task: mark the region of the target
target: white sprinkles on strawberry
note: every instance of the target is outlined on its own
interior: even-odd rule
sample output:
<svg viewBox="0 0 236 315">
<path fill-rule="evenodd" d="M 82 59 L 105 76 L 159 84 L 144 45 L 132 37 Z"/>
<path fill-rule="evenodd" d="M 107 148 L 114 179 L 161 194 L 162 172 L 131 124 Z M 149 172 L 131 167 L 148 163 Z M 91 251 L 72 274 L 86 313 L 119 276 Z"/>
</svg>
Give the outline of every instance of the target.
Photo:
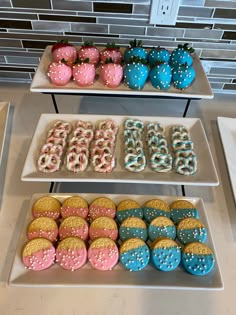
<svg viewBox="0 0 236 315">
<path fill-rule="evenodd" d="M 72 71 L 71 67 L 66 64 L 62 62 L 52 62 L 49 66 L 47 75 L 48 75 L 52 83 L 59 86 L 63 86 L 67 84 L 70 80 L 72 76 Z"/>
</svg>

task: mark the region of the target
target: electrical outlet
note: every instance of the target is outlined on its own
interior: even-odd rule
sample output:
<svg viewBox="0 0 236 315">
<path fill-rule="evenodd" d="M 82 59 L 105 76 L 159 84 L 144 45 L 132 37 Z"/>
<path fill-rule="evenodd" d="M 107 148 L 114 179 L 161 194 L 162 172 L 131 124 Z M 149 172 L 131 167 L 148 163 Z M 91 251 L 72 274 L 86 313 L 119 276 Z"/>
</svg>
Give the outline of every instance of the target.
<svg viewBox="0 0 236 315">
<path fill-rule="evenodd" d="M 167 25 L 175 25 L 176 23 L 177 15 L 178 13 L 180 0 L 152 0 L 150 15 L 150 24 Z"/>
</svg>

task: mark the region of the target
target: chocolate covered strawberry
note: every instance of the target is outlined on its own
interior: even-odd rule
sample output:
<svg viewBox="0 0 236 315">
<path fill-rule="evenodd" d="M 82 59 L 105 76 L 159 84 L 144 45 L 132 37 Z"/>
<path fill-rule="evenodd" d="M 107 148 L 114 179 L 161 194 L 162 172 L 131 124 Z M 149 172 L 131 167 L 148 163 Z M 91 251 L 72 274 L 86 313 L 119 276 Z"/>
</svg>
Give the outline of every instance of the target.
<svg viewBox="0 0 236 315">
<path fill-rule="evenodd" d="M 70 66 L 63 62 L 52 62 L 49 66 L 47 75 L 48 75 L 52 83 L 59 86 L 63 86 L 67 84 L 70 80 L 72 76 L 72 70 Z"/>
<path fill-rule="evenodd" d="M 94 64 L 90 64 L 89 61 L 89 59 L 88 58 L 83 61 L 81 61 L 73 66 L 73 71 L 72 69 L 73 75 L 73 79 L 77 85 L 81 87 L 85 86 L 89 86 L 93 84 L 95 78 L 96 72 Z"/>
<path fill-rule="evenodd" d="M 77 52 L 76 48 L 72 45 L 68 43 L 68 40 L 63 40 L 53 45 L 51 50 L 52 54 L 53 60 L 54 61 L 58 62 L 64 60 L 66 61 L 68 65 L 72 65 L 75 61 L 77 57 Z"/>
<path fill-rule="evenodd" d="M 123 77 L 123 69 L 121 65 L 113 63 L 111 59 L 107 59 L 105 64 L 101 66 L 100 73 L 100 77 L 103 82 L 107 87 L 113 88 L 118 87 Z"/>
<path fill-rule="evenodd" d="M 83 46 L 82 45 L 78 52 L 78 58 L 83 61 L 86 59 L 89 59 L 89 63 L 93 64 L 96 66 L 98 63 L 100 59 L 100 53 L 98 49 L 94 46 L 92 42 L 85 42 Z"/>
<path fill-rule="evenodd" d="M 120 47 L 115 45 L 115 43 L 109 43 L 105 46 L 107 47 L 101 51 L 100 54 L 100 59 L 101 63 L 105 63 L 107 59 L 111 59 L 113 63 L 118 64 L 119 64 L 122 62 L 123 58 L 123 56 L 120 50 Z"/>
</svg>

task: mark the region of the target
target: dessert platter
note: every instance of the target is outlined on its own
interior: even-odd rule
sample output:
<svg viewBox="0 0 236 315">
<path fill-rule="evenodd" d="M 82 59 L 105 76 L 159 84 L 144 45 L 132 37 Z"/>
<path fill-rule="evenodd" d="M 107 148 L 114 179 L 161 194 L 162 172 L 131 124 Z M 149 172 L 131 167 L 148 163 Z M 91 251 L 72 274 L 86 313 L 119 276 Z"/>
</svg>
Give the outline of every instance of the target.
<svg viewBox="0 0 236 315">
<path fill-rule="evenodd" d="M 101 287 L 133 287 L 171 289 L 216 290 L 224 289 L 216 253 L 204 205 L 202 199 L 172 196 L 97 194 L 34 194 L 31 199 L 19 240 L 8 283 L 13 286 L 80 287 L 96 286 Z M 161 218 L 175 222 L 178 218 L 177 234 L 170 238 L 155 239 L 153 227 L 160 231 L 154 224 L 155 219 L 148 223 L 146 222 L 155 209 L 149 207 L 154 200 L 159 206 L 164 205 Z M 187 220 L 201 222 L 201 228 L 196 228 L 191 237 L 195 238 L 195 243 L 186 238 L 183 241 L 183 230 L 179 229 L 180 223 Z M 38 230 L 34 229 L 32 223 L 40 219 L 52 220 L 59 228 L 59 234 L 53 235 L 53 229 L 48 230 L 47 234 L 42 236 L 42 229 L 38 225 Z M 142 221 L 145 227 L 147 225 L 148 237 L 138 231 L 138 227 L 134 229 L 125 227 L 125 221 L 134 219 Z M 99 219 L 104 219 L 116 222 L 119 232 L 115 237 L 114 234 L 107 235 L 114 229 L 106 226 L 99 230 L 95 223 Z M 159 259 L 155 251 L 162 241 L 171 243 L 171 247 L 164 247 L 163 251 L 169 251 L 166 263 Z M 80 220 L 87 225 L 87 229 L 69 229 L 70 224 L 65 230 L 65 223 L 69 218 Z M 190 243 L 202 248 L 200 253 L 184 254 Z M 118 251 L 112 250 L 107 257 L 102 249 L 108 241 Z M 75 216 L 75 211 L 81 215 L 86 203 L 88 217 L 83 213 L 84 218 Z M 139 233 L 139 237 L 129 239 L 128 232 Z M 55 207 L 43 210 L 42 205 L 54 204 L 59 204 Z M 143 220 L 138 217 L 137 210 L 143 210 L 144 216 Z M 45 256 L 41 256 L 40 251 L 44 251 L 48 244 L 51 248 L 46 250 Z M 178 210 L 184 215 L 185 219 L 179 217 Z M 63 247 L 68 240 L 72 241 L 67 247 Z M 165 226 L 160 233 L 166 233 L 167 227 Z M 80 250 L 71 250 L 71 245 Z M 129 218 L 122 218 L 124 212 Z M 185 209 L 187 204 L 191 205 L 189 209 Z M 115 213 L 111 213 L 110 209 L 115 209 Z M 97 239 L 95 233 L 101 233 Z M 67 235 L 69 230 L 70 232 L 73 237 Z M 75 207 L 75 199 L 79 202 Z M 137 241 L 139 247 L 134 247 Z M 56 218 L 57 208 L 59 217 Z M 128 259 L 130 252 L 132 258 Z M 131 216 L 132 212 L 136 217 Z M 175 224 L 171 223 L 174 229 Z M 135 208 L 130 204 L 135 204 Z M 160 265 L 155 262 L 159 261 Z"/>
<path fill-rule="evenodd" d="M 63 63 L 59 65 L 52 62 L 58 59 L 53 54 L 54 46 L 63 45 L 67 44 L 56 44 L 53 46 L 47 46 L 42 56 L 35 75 L 32 82 L 30 90 L 33 92 L 73 94 L 96 94 L 140 96 L 153 96 L 185 98 L 202 98 L 209 99 L 213 98 L 213 93 L 203 68 L 200 60 L 196 54 L 192 54 L 192 60 L 191 64 L 194 74 L 195 79 L 186 87 L 176 87 L 172 84 L 168 83 L 168 88 L 164 85 L 159 86 L 156 82 L 156 72 L 150 70 L 155 63 L 148 66 L 139 63 L 138 67 L 142 68 L 143 66 L 147 82 L 145 83 L 131 87 L 131 79 L 126 79 L 126 73 L 130 72 L 130 69 L 126 69 L 125 63 L 128 65 L 128 62 L 125 53 L 128 48 L 120 48 L 119 52 L 124 58 L 125 62 L 119 61 L 113 62 L 117 64 L 110 64 L 106 66 L 114 78 L 115 76 L 120 78 L 116 84 L 107 84 L 108 79 L 104 79 L 105 71 L 105 57 L 98 62 L 94 61 L 95 67 L 93 70 L 90 62 L 82 65 L 89 78 L 92 76 L 94 77 L 89 82 L 78 85 L 84 78 L 84 74 L 82 79 L 77 79 L 79 71 L 77 67 L 82 68 L 76 64 L 73 74 L 74 80 L 70 79 L 72 75 L 72 70 Z M 78 57 L 82 59 L 85 46 L 78 47 L 71 45 L 65 48 L 70 50 L 76 49 L 70 53 L 75 55 L 78 53 Z M 58 66 L 63 72 L 63 79 L 59 78 L 64 84 L 58 81 L 52 74 L 57 72 Z M 146 56 L 141 54 L 140 58 L 144 58 L 149 54 L 148 62 L 152 61 L 150 51 L 156 53 L 156 49 L 145 49 Z M 96 49 L 101 55 L 106 48 L 102 47 L 89 46 L 89 49 Z M 169 65 L 163 69 L 161 64 L 158 69 L 161 71 L 171 71 Z M 65 55 L 60 55 L 59 63 L 62 59 L 65 59 Z M 163 48 L 162 52 L 170 54 L 167 50 Z M 118 48 L 113 48 L 112 51 L 117 53 Z M 143 47 L 135 47 L 135 49 L 144 49 Z M 110 57 L 112 53 L 104 55 Z M 110 53 L 112 48 L 107 48 Z M 75 62 L 76 55 L 72 62 Z M 161 62 L 166 61 L 165 57 Z M 122 74 L 124 70 L 124 79 Z M 102 60 L 103 65 L 100 64 Z M 135 72 L 136 69 L 131 70 Z M 141 80 L 139 75 L 139 82 Z M 162 49 L 158 47 L 157 49 Z M 90 59 L 94 57 L 93 55 Z M 115 75 L 113 75 L 114 70 Z"/>
<path fill-rule="evenodd" d="M 234 197 L 235 202 L 236 200 L 236 167 L 234 162 L 235 158 L 236 150 L 236 118 L 221 117 L 217 117 L 218 126 L 221 138 L 225 156 L 227 166 L 230 180 L 233 193 Z"/>
<path fill-rule="evenodd" d="M 6 133 L 7 124 L 9 111 L 10 105 L 9 103 L 5 102 L 0 102 L 0 166 L 1 164 L 2 156 L 3 154 L 4 144 Z"/>
<path fill-rule="evenodd" d="M 208 142 L 200 119 L 190 118 L 136 116 L 128 117 L 123 116 L 89 115 L 61 114 L 42 114 L 37 124 L 25 162 L 21 178 L 24 181 L 65 182 L 98 182 L 162 184 L 202 185 L 215 186 L 219 184 L 218 178 Z M 52 144 L 45 144 L 46 139 L 55 142 L 55 139 L 50 136 L 55 134 L 52 127 L 60 121 L 63 121 L 75 128 L 76 124 L 80 123 L 87 122 L 94 126 L 107 122 L 116 126 L 117 133 L 114 138 L 114 142 L 111 146 L 108 141 L 103 139 L 102 143 L 106 143 L 106 149 L 109 153 L 105 152 L 105 156 L 109 157 L 111 147 L 113 151 L 110 159 L 111 167 L 104 169 L 102 159 L 104 155 L 103 149 L 99 144 L 98 148 L 94 147 L 94 143 L 98 143 L 100 139 L 91 141 L 91 147 L 87 140 L 82 144 L 83 148 L 87 145 L 91 152 L 96 152 L 96 156 L 92 153 L 89 157 L 84 154 L 76 165 L 75 160 L 74 153 L 68 153 L 70 148 L 70 141 L 75 151 L 74 144 L 78 145 L 78 139 L 74 139 L 73 135 L 75 131 L 71 131 L 70 140 L 67 140 L 67 150 L 66 156 L 62 155 L 62 158 L 58 160 L 54 154 L 58 168 L 44 169 L 45 161 L 48 157 L 48 153 L 46 155 L 40 153 L 45 146 L 47 150 L 51 148 Z M 165 143 L 166 147 L 160 146 L 161 158 L 164 156 L 171 160 L 173 154 L 173 166 L 177 160 L 172 152 L 188 152 L 191 161 L 196 162 L 196 167 L 192 169 L 192 172 L 188 171 L 181 173 L 177 166 L 172 168 L 172 162 L 170 162 L 170 168 L 158 171 L 155 167 L 155 161 L 151 157 L 156 154 L 160 143 L 158 136 Z M 187 130 L 192 138 L 184 142 L 185 145 L 191 145 L 193 150 L 186 150 L 181 146 L 179 150 L 175 151 L 176 147 L 171 143 L 170 132 L 176 126 L 182 126 L 184 133 L 188 136 Z M 134 139 L 124 138 L 124 134 L 128 135 L 130 130 L 124 130 L 127 123 L 135 124 L 140 122 L 144 127 L 144 134 L 140 133 L 142 139 Z M 132 158 L 137 161 L 136 157 L 132 152 L 137 150 L 142 152 L 138 155 L 141 161 L 145 160 L 145 164 L 139 164 L 139 168 L 132 168 Z M 149 127 L 154 129 L 154 123 L 159 128 L 164 130 L 163 135 L 162 132 L 145 129 Z M 104 130 L 94 132 L 95 138 L 97 134 L 103 134 Z M 78 164 L 86 158 L 87 164 Z M 154 139 L 153 131 L 159 135 Z M 151 139 L 147 138 L 147 134 L 151 134 Z M 87 130 L 87 134 L 91 134 L 91 130 Z M 84 129 L 79 127 L 79 133 Z M 177 145 L 183 144 L 177 140 Z M 163 149 L 169 154 L 163 154 Z M 69 160 L 71 155 L 74 160 Z M 136 130 L 133 134 L 139 134 Z"/>
</svg>

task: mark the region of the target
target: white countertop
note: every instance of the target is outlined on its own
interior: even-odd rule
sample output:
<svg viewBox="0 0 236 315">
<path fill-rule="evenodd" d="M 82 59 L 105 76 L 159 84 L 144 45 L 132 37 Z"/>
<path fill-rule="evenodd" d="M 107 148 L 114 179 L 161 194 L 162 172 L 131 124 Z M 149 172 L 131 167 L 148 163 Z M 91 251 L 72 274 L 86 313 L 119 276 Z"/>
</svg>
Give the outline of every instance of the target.
<svg viewBox="0 0 236 315">
<path fill-rule="evenodd" d="M 35 127 L 41 113 L 54 113 L 50 96 L 29 92 L 29 86 L 11 84 L 0 87 L 0 101 L 10 101 L 11 104 L 5 150 L 0 173 L 2 198 L 0 216 L 0 315 L 20 314 L 24 315 L 51 314 L 110 314 L 116 315 L 127 314 L 190 314 L 227 315 L 235 314 L 234 302 L 236 285 L 236 208 L 234 203 L 216 122 L 216 116 L 236 117 L 235 102 L 235 95 L 216 95 L 213 100 L 193 101 L 187 117 L 197 117 L 201 118 L 205 128 L 217 168 L 221 186 L 215 187 L 186 187 L 186 195 L 203 198 L 207 212 L 222 274 L 224 283 L 224 291 L 199 291 L 146 289 L 86 288 L 44 288 L 10 287 L 7 282 L 19 235 L 29 203 L 32 194 L 48 192 L 49 184 L 45 183 L 39 183 L 21 182 L 20 178 L 24 162 Z M 183 110 L 183 101 L 149 101 L 143 110 L 143 100 L 132 100 L 118 99 L 114 100 L 101 98 L 97 99 L 89 97 L 81 100 L 80 112 L 98 114 L 128 114 L 143 115 L 180 116 Z M 167 195 L 176 193 L 176 188 L 172 186 L 160 186 L 150 185 L 146 186 L 134 186 L 130 188 L 130 193 L 161 194 Z M 57 96 L 60 113 L 78 113 L 79 107 L 79 98 L 75 96 Z M 117 193 L 121 193 L 122 186 L 117 185 L 109 188 Z M 101 191 L 101 185 L 91 187 L 92 192 Z M 83 187 L 79 185 L 75 190 Z"/>
</svg>

